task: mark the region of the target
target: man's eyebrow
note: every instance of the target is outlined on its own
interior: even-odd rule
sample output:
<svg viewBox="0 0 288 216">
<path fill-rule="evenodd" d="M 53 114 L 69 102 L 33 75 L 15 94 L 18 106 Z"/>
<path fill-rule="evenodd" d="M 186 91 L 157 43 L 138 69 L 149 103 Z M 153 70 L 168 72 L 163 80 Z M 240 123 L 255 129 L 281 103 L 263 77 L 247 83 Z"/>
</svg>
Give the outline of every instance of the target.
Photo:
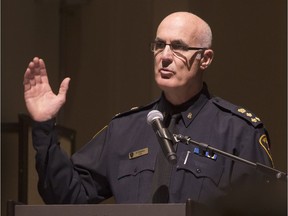
<svg viewBox="0 0 288 216">
<path fill-rule="evenodd" d="M 156 37 L 155 40 L 157 42 L 166 42 L 164 40 L 158 37 Z"/>
<path fill-rule="evenodd" d="M 189 45 L 181 39 L 174 39 L 176 40 L 172 40 L 171 43 L 177 44 L 181 44 L 187 46 Z M 166 44 L 166 41 L 158 37 L 156 37 L 155 40 L 157 42 L 165 42 Z"/>
<path fill-rule="evenodd" d="M 181 39 L 175 39 L 177 40 L 172 40 L 171 43 L 181 44 L 187 46 L 189 45 Z"/>
</svg>

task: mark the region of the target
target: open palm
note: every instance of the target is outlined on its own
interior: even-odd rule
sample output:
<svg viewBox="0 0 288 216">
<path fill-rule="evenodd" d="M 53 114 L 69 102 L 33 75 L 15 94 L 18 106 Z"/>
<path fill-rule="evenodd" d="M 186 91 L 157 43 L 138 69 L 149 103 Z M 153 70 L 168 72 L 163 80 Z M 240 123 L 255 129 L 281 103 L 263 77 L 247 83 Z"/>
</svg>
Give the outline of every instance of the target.
<svg viewBox="0 0 288 216">
<path fill-rule="evenodd" d="M 43 60 L 36 57 L 29 63 L 27 70 L 24 75 L 24 79 L 23 83 L 24 87 L 24 97 L 27 109 L 31 116 L 35 121 L 45 121 L 55 117 L 62 106 L 65 102 L 66 98 L 66 94 L 69 86 L 70 78 L 65 78 L 62 82 L 60 86 L 58 94 L 54 94 L 50 86 L 45 65 Z"/>
</svg>

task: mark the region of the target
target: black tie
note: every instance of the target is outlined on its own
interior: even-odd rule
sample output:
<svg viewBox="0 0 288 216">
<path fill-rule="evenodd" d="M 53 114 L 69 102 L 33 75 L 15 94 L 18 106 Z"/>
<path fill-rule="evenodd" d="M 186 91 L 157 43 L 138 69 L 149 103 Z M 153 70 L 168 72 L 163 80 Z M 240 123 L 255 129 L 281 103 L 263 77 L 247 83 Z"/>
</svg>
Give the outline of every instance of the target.
<svg viewBox="0 0 288 216">
<path fill-rule="evenodd" d="M 176 126 L 181 117 L 181 113 L 177 113 L 177 114 L 172 115 L 169 125 L 168 130 L 172 133 L 170 134 L 174 134 L 178 133 L 178 130 Z"/>
<path fill-rule="evenodd" d="M 164 154 L 161 148 L 160 148 L 158 153 L 157 155 L 157 159 L 152 184 L 152 203 L 168 203 L 169 201 L 169 189 L 171 173 L 173 166 L 167 159 Z M 180 112 L 179 114 L 174 114 L 171 118 L 168 129 L 172 134 L 177 132 L 176 125 L 181 116 Z"/>
</svg>

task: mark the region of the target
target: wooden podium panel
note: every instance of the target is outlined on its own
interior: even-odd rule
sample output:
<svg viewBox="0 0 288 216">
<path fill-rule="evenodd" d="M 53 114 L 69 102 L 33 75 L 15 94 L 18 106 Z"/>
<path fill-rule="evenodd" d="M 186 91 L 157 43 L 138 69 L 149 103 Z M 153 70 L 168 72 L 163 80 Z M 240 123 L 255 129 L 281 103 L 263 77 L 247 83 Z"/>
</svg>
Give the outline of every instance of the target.
<svg viewBox="0 0 288 216">
<path fill-rule="evenodd" d="M 15 216 L 63 216 L 67 215 L 72 216 L 185 216 L 185 204 L 98 204 L 94 205 L 88 204 L 90 205 L 15 205 Z"/>
</svg>

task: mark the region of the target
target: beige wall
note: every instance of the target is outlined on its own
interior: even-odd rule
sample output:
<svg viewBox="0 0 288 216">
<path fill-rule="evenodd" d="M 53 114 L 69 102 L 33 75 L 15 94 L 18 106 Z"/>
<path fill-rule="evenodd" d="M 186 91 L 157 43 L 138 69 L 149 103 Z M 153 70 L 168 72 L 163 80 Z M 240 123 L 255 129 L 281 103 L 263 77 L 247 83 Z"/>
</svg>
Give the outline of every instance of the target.
<svg viewBox="0 0 288 216">
<path fill-rule="evenodd" d="M 261 118 L 269 131 L 276 168 L 286 170 L 287 145 L 286 81 L 286 0 L 243 0 L 239 1 L 223 0 L 204 1 L 200 0 L 84 0 L 82 5 L 67 5 L 59 11 L 60 0 L 2 0 L 2 74 L 1 81 L 2 93 L 1 98 L 2 122 L 17 121 L 17 113 L 26 112 L 23 100 L 22 79 L 26 67 L 32 56 L 40 56 L 46 60 L 52 87 L 57 93 L 59 82 L 65 76 L 70 76 L 71 80 L 67 103 L 59 115 L 59 123 L 77 130 L 77 148 L 81 147 L 117 113 L 127 110 L 134 106 L 141 106 L 158 96 L 159 91 L 153 82 L 153 62 L 148 44 L 153 39 L 157 25 L 164 16 L 173 11 L 180 10 L 192 11 L 204 18 L 211 25 L 214 35 L 215 60 L 206 73 L 206 79 L 212 92 L 216 95 L 249 109 Z M 9 159 L 4 170 L 2 167 L 2 179 L 9 168 Z M 3 185 L 8 187 L 13 185 Z"/>
</svg>

